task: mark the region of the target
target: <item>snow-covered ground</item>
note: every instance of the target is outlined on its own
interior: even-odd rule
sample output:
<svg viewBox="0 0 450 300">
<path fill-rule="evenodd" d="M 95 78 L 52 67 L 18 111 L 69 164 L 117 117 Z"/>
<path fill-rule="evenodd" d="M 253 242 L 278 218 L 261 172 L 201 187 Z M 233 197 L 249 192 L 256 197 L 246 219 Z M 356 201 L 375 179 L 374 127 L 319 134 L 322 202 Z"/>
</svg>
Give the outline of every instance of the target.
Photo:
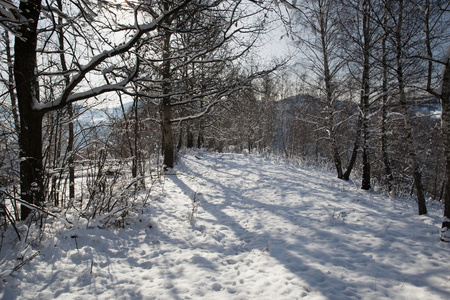
<svg viewBox="0 0 450 300">
<path fill-rule="evenodd" d="M 100 229 L 72 219 L 72 226 L 62 218 L 46 229 L 41 245 L 33 243 L 19 254 L 13 251 L 25 245 L 16 242 L 14 249 L 5 237 L 0 254 L 0 296 L 4 299 L 270 299 L 450 299 L 450 246 L 438 240 L 442 213 L 440 204 L 428 203 L 429 215 L 418 217 L 416 203 L 411 200 L 391 198 L 371 192 L 363 191 L 353 184 L 336 179 L 330 174 L 296 167 L 258 156 L 204 153 L 184 155 L 172 175 L 167 175 L 158 194 L 153 196 L 149 206 L 123 229 Z M 23 261 L 28 262 L 9 275 Z"/>
</svg>

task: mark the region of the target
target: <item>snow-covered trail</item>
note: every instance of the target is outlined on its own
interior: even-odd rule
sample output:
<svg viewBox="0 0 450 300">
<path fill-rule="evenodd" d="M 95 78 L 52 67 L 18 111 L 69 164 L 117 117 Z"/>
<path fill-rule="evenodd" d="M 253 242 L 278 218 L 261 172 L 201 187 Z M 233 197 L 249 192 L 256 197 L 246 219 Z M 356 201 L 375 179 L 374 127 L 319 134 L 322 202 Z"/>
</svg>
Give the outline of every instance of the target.
<svg viewBox="0 0 450 300">
<path fill-rule="evenodd" d="M 196 219 L 196 228 L 211 235 L 219 234 L 224 253 L 238 257 L 245 256 L 244 262 L 256 256 L 260 258 L 262 266 L 248 265 L 245 271 L 258 278 L 246 286 L 234 288 L 240 292 L 251 291 L 248 296 L 289 299 L 304 296 L 328 299 L 376 299 L 385 298 L 424 299 L 435 293 L 436 298 L 449 299 L 450 272 L 446 271 L 447 248 L 442 249 L 436 239 L 439 231 L 440 218 L 435 215 L 420 217 L 416 215 L 415 205 L 404 200 L 392 200 L 383 196 L 360 190 L 348 183 L 332 178 L 327 174 L 295 168 L 254 157 L 247 158 L 241 155 L 216 155 L 205 159 L 188 160 L 178 168 L 189 176 L 180 176 L 171 179 L 186 195 L 201 194 L 201 209 Z"/>
<path fill-rule="evenodd" d="M 439 205 L 429 205 L 429 216 L 416 216 L 416 203 L 401 199 L 393 199 L 371 192 L 361 191 L 351 183 L 335 179 L 329 174 L 295 167 L 260 157 L 231 154 L 197 153 L 183 156 L 174 173 L 166 176 L 162 194 L 152 202 L 149 215 L 144 211 L 135 223 L 118 230 L 85 229 L 85 225 L 67 229 L 63 226 L 55 226 L 55 237 L 47 238 L 40 255 L 11 276 L 1 276 L 4 280 L 0 285 L 0 296 L 7 299 L 263 299 L 450 299 L 449 246 L 438 241 L 441 211 Z M 17 263 L 2 255 L 0 262 L 1 270 L 11 270 Z M 27 255 L 38 249 L 29 249 Z"/>
</svg>

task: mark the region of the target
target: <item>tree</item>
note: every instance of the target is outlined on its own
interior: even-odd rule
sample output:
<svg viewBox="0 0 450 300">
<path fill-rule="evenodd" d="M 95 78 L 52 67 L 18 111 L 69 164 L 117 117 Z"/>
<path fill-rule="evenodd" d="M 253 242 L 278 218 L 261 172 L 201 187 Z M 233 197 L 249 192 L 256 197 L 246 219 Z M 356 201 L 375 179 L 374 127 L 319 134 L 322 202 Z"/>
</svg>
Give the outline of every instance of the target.
<svg viewBox="0 0 450 300">
<path fill-rule="evenodd" d="M 396 50 L 396 72 L 400 102 L 402 111 L 405 129 L 407 134 L 406 138 L 408 145 L 408 153 L 411 165 L 418 202 L 418 207 L 419 215 L 426 214 L 427 211 L 420 167 L 417 160 L 416 148 L 412 131 L 407 102 L 405 82 L 405 75 L 403 70 L 404 66 L 404 42 L 403 40 L 406 35 L 404 31 L 403 23 L 405 19 L 404 14 L 404 5 L 403 0 L 398 0 L 397 14 L 395 31 L 394 31 Z"/>
<path fill-rule="evenodd" d="M 131 2 L 110 5 L 103 1 L 95 5 L 89 2 L 31 0 L 20 3 L 19 9 L 27 23 L 17 27 L 14 51 L 14 73 L 20 119 L 19 143 L 21 151 L 20 178 L 22 205 L 22 220 L 30 214 L 29 206 L 42 205 L 45 197 L 42 143 L 43 118 L 46 114 L 67 107 L 70 115 L 70 103 L 100 96 L 113 91 L 126 92 L 131 95 L 160 101 L 163 147 L 166 167 L 172 167 L 174 158 L 172 124 L 200 118 L 212 110 L 215 106 L 265 72 L 251 75 L 239 81 L 232 81 L 230 74 L 214 72 L 218 65 L 224 70 L 247 53 L 263 29 L 260 25 L 264 18 L 256 17 L 261 9 L 252 9 L 253 3 L 242 1 L 201 1 L 191 0 L 169 1 L 154 1 L 136 4 Z M 179 77 L 184 67 L 204 64 L 211 72 L 206 81 L 189 91 Z M 173 107 L 198 107 L 194 114 L 179 117 L 173 114 Z M 182 36 L 193 35 L 195 44 L 182 45 Z M 72 153 L 74 139 L 70 139 L 67 151 Z M 156 45 L 156 51 L 145 53 L 150 45 Z M 128 87 L 133 81 L 138 88 L 133 90 Z M 247 44 L 241 37 L 251 35 Z M 53 95 L 50 100 L 41 95 Z M 248 21 L 253 16 L 256 23 Z M 52 93 L 46 93 L 52 87 Z"/>
<path fill-rule="evenodd" d="M 202 118 L 231 95 L 247 85 L 266 71 L 249 73 L 246 78 L 233 77 L 234 63 L 244 58 L 257 39 L 259 35 L 264 29 L 264 18 L 257 17 L 262 8 L 254 9 L 243 1 L 194 1 L 163 22 L 158 32 L 158 43 L 153 44 L 147 43 L 141 47 L 141 56 L 146 66 L 136 81 L 141 82 L 141 90 L 137 93 L 143 97 L 158 101 L 159 105 L 161 129 L 163 162 L 166 169 L 173 167 L 175 154 L 175 135 L 173 131 L 173 124 L 179 124 Z M 169 9 L 173 5 L 170 0 L 160 2 L 162 11 Z M 198 145 L 202 140 L 201 127 L 198 131 Z M 190 137 L 191 131 L 188 124 L 187 136 L 193 141 Z"/>
<path fill-rule="evenodd" d="M 381 39 L 382 67 L 382 92 L 381 117 L 381 124 L 380 128 L 381 134 L 381 146 L 382 160 L 384 165 L 385 175 L 385 180 L 387 184 L 389 192 L 392 192 L 393 188 L 392 184 L 393 176 L 390 159 L 388 151 L 387 132 L 387 106 L 389 98 L 389 76 L 388 57 L 387 42 L 390 34 L 390 30 L 387 27 L 389 20 L 389 11 L 390 9 L 386 1 L 385 3 L 381 20 L 383 30 Z"/>
<path fill-rule="evenodd" d="M 432 46 L 437 41 L 442 40 L 443 34 L 448 27 L 448 15 L 445 19 L 446 13 L 450 12 L 450 4 L 445 1 L 436 1 L 426 0 L 424 8 L 424 24 L 425 42 L 427 57 L 424 58 L 428 63 L 427 79 L 426 90 L 432 95 L 441 100 L 441 122 L 442 138 L 444 146 L 445 172 L 444 195 L 444 209 L 441 233 L 441 240 L 445 242 L 450 242 L 450 46 L 447 47 L 446 53 L 442 60 L 436 60 L 434 57 Z M 433 89 L 433 68 L 436 63 L 442 68 L 442 74 L 440 80 L 440 89 Z"/>
<path fill-rule="evenodd" d="M 350 124 L 345 124 L 347 120 L 339 120 L 340 109 L 342 109 L 343 84 L 345 78 L 342 73 L 346 63 L 343 57 L 341 26 L 338 15 L 339 11 L 342 6 L 337 1 L 319 0 L 315 0 L 295 5 L 300 18 L 299 22 L 303 29 L 296 36 L 299 40 L 299 46 L 308 48 L 308 53 L 304 52 L 312 63 L 311 69 L 313 74 L 317 77 L 318 84 L 311 84 L 316 89 L 318 89 L 325 102 L 325 125 L 323 126 L 327 133 L 330 145 L 330 150 L 334 163 L 338 178 L 348 180 L 354 164 L 356 160 L 356 156 L 350 158 L 347 164 L 346 170 L 343 170 L 341 154 L 342 142 L 342 137 L 338 136 L 339 128 Z M 304 34 L 304 29 L 310 30 L 310 34 Z M 357 131 L 356 139 L 359 141 L 359 132 Z M 360 144 L 356 142 L 356 148 Z M 350 132 L 350 126 L 347 127 Z"/>
<path fill-rule="evenodd" d="M 371 96 L 373 91 L 373 85 L 372 81 L 374 69 L 373 66 L 373 51 L 377 40 L 378 28 L 373 24 L 372 20 L 376 7 L 372 1 L 368 0 L 362 1 L 340 1 L 343 4 L 341 13 L 339 14 L 344 34 L 344 38 L 342 41 L 346 50 L 346 59 L 348 62 L 350 75 L 359 83 L 359 97 L 360 121 L 362 137 L 362 181 L 361 188 L 367 190 L 371 188 L 371 174 L 370 147 L 371 131 L 369 127 L 370 119 Z M 355 145 L 360 143 L 357 141 Z"/>
<path fill-rule="evenodd" d="M 77 23 L 72 23 L 69 15 L 52 6 L 43 6 L 40 0 L 20 1 L 19 9 L 24 17 L 29 23 L 18 28 L 14 49 L 14 68 L 15 82 L 20 118 L 20 128 L 19 139 L 21 160 L 20 165 L 20 181 L 22 205 L 21 219 L 27 218 L 31 211 L 27 204 L 41 205 L 44 199 L 42 152 L 42 117 L 47 113 L 61 108 L 72 102 L 90 98 L 110 91 L 121 90 L 134 78 L 137 66 L 131 67 L 122 66 L 122 72 L 116 78 L 122 79 L 113 84 L 99 83 L 94 87 L 88 85 L 94 83 L 90 79 L 91 74 L 98 72 L 101 66 L 103 70 L 120 72 L 120 68 L 113 68 L 116 64 L 113 58 L 131 50 L 141 39 L 143 35 L 156 31 L 165 20 L 193 1 L 187 0 L 175 2 L 172 9 L 152 15 L 149 22 L 138 24 L 138 14 L 140 6 L 134 9 L 136 24 L 128 26 L 118 26 L 118 31 L 122 32 L 126 42 L 119 45 L 112 43 L 103 43 L 100 49 L 90 48 L 93 54 L 84 65 L 79 53 L 73 53 L 74 67 L 66 72 L 59 70 L 47 76 L 69 76 L 68 84 L 63 88 L 55 99 L 46 103 L 41 103 L 39 82 L 45 74 L 42 70 L 38 70 L 39 66 L 37 62 L 38 48 L 38 37 L 44 33 L 55 32 L 59 26 L 50 19 L 47 23 L 40 19 L 41 12 L 45 11 L 59 14 L 64 17 L 65 22 L 76 27 Z M 94 12 L 84 2 L 78 6 L 80 15 L 84 17 L 87 25 L 94 23 L 92 19 Z M 51 56 L 51 52 L 42 51 L 38 54 Z M 39 29 L 39 24 L 49 27 L 44 30 Z M 79 32 L 76 28 L 73 32 Z M 86 36 L 85 41 L 90 40 Z M 106 68 L 109 62 L 110 68 Z M 67 36 L 66 40 L 70 40 Z"/>
<path fill-rule="evenodd" d="M 363 70 L 362 69 L 361 86 L 362 84 L 361 93 L 361 101 L 363 137 L 362 153 L 363 163 L 362 187 L 360 188 L 367 190 L 371 188 L 370 178 L 371 178 L 370 172 L 371 164 L 370 166 L 369 143 L 369 121 L 370 77 L 370 60 L 372 47 L 373 45 L 371 27 L 371 5 L 370 0 L 363 0 L 362 7 L 362 36 L 363 40 L 361 49 L 363 58 L 362 66 Z"/>
</svg>

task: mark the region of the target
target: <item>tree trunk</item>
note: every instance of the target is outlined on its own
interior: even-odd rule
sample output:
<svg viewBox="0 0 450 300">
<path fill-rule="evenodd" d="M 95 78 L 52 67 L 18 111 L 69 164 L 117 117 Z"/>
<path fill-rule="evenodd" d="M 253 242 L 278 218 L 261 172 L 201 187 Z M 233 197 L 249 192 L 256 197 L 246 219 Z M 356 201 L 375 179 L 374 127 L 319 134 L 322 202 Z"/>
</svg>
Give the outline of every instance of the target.
<svg viewBox="0 0 450 300">
<path fill-rule="evenodd" d="M 60 122 L 62 115 L 62 111 L 58 110 L 52 115 L 47 115 L 51 125 L 50 134 L 48 138 L 50 141 L 49 150 L 52 146 L 52 139 L 53 141 L 53 151 L 50 150 L 50 152 L 48 155 L 48 159 L 50 159 L 53 153 L 53 158 L 51 162 L 50 168 L 53 170 L 58 169 L 59 177 L 54 174 L 51 177 L 51 185 L 48 197 L 49 201 L 53 202 L 54 206 L 60 206 L 59 187 L 58 182 L 61 176 L 61 163 L 60 165 L 61 149 L 62 126 Z"/>
<path fill-rule="evenodd" d="M 387 185 L 389 193 L 390 191 L 391 193 L 393 189 L 392 185 L 393 177 L 387 146 L 387 136 L 386 131 L 387 113 L 388 91 L 388 76 L 387 53 L 386 44 L 388 36 L 387 28 L 385 30 L 382 40 L 382 69 L 383 67 L 382 76 L 382 93 L 381 122 L 381 148 L 382 158 L 384 166 L 385 172 L 385 181 Z M 387 27 L 387 19 L 386 15 L 383 17 L 383 24 Z M 386 13 L 388 13 L 386 8 Z"/>
<path fill-rule="evenodd" d="M 319 1 L 317 9 L 317 19 L 320 30 L 320 43 L 322 58 L 323 73 L 327 110 L 327 128 L 331 149 L 331 151 L 338 178 L 341 179 L 343 178 L 342 164 L 338 146 L 336 139 L 336 128 L 334 122 L 334 108 L 333 106 L 335 90 L 333 82 L 333 76 L 330 71 L 329 50 L 329 31 L 331 24 L 328 15 L 330 13 L 329 8 L 327 3 L 323 3 Z"/>
<path fill-rule="evenodd" d="M 443 79 L 442 84 L 441 95 L 440 95 L 442 111 L 441 122 L 442 133 L 445 155 L 445 166 L 446 178 L 444 188 L 444 213 L 442 225 L 442 229 L 441 240 L 446 242 L 450 242 L 450 57 L 447 57 L 445 66 Z M 448 51 L 450 53 L 450 45 Z"/>
<path fill-rule="evenodd" d="M 331 147 L 333 154 L 334 163 L 337 173 L 337 178 L 342 179 L 343 179 L 344 175 L 343 175 L 341 159 L 338 147 L 336 141 L 336 135 L 333 124 L 329 124 L 330 138 L 331 143 Z M 330 113 L 330 118 L 332 118 L 332 113 Z M 328 121 L 331 123 L 334 121 Z"/>
<path fill-rule="evenodd" d="M 75 177 L 74 154 L 73 152 L 74 148 L 74 132 L 73 113 L 73 109 L 72 104 L 68 104 L 67 111 L 68 111 L 68 115 L 70 120 L 68 125 L 69 127 L 69 132 L 67 150 L 68 154 L 69 176 L 69 203 L 73 203 L 73 202 L 75 198 Z"/>
<path fill-rule="evenodd" d="M 8 81 L 7 85 L 10 98 L 11 102 L 12 116 L 13 114 L 14 123 L 14 127 L 17 133 L 21 132 L 20 131 L 20 123 L 18 111 L 17 106 L 17 99 L 16 95 L 14 91 L 14 76 L 13 59 L 11 51 L 10 42 L 8 31 L 5 31 L 4 36 L 5 43 L 6 47 L 5 48 L 7 60 L 8 70 Z"/>
<path fill-rule="evenodd" d="M 194 139 L 193 134 L 191 130 L 191 126 L 188 124 L 187 123 L 186 130 L 186 147 L 190 149 L 194 147 Z"/>
<path fill-rule="evenodd" d="M 442 134 L 444 139 L 445 157 L 445 166 L 446 178 L 444 188 L 444 213 L 442 225 L 442 233 L 441 238 L 443 241 L 450 242 L 450 94 L 448 94 L 446 100 L 442 99 Z M 450 85 L 450 82 L 447 82 L 447 85 Z M 446 69 L 450 69 L 448 65 Z M 448 70 L 447 73 L 450 73 Z M 448 89 L 450 90 L 450 86 Z M 449 77 L 450 80 L 450 74 Z"/>
<path fill-rule="evenodd" d="M 363 141 L 363 151 L 362 155 L 363 161 L 362 189 L 367 190 L 371 189 L 370 158 L 368 141 L 369 143 L 369 103 L 370 87 L 369 82 L 370 78 L 369 70 L 370 72 L 370 50 L 371 46 L 370 43 L 371 39 L 370 34 L 370 4 L 368 0 L 363 0 L 363 33 L 364 37 L 363 52 L 363 69 L 362 80 L 361 99 L 362 119 Z"/>
<path fill-rule="evenodd" d="M 362 151 L 363 167 L 362 184 L 361 188 L 365 190 L 369 190 L 371 187 L 371 176 L 370 171 L 371 169 L 368 145 L 369 136 L 368 127 L 368 122 L 367 118 L 363 116 L 363 125 L 362 123 L 363 131 L 363 147 Z"/>
<path fill-rule="evenodd" d="M 75 198 L 75 177 L 74 154 L 73 152 L 74 148 L 74 132 L 73 113 L 73 109 L 72 104 L 68 103 L 67 110 L 69 120 L 68 129 L 68 140 L 67 149 L 68 158 L 69 180 L 69 203 L 72 203 Z M 68 69 L 64 53 L 65 50 L 63 25 L 64 21 L 62 17 L 58 15 L 58 35 L 60 54 L 61 68 L 65 73 Z M 69 85 L 70 81 L 70 77 L 68 75 L 64 75 L 65 86 Z M 57 0 L 57 5 L 59 10 L 62 11 L 63 9 L 62 0 Z"/>
<path fill-rule="evenodd" d="M 383 96 L 382 110 L 381 131 L 381 146 L 382 158 L 384 166 L 385 174 L 385 181 L 387 185 L 389 193 L 393 190 L 392 181 L 393 183 L 393 175 L 391 167 L 387 146 L 386 122 L 387 116 L 386 107 L 386 103 L 387 97 Z"/>
<path fill-rule="evenodd" d="M 29 203 L 36 205 L 42 205 L 44 198 L 43 180 L 42 147 L 41 143 L 42 139 L 42 119 L 41 115 L 19 105 L 21 121 L 21 129 L 19 138 L 20 152 L 20 177 L 21 199 Z M 23 205 L 21 207 L 21 219 L 25 220 L 31 212 L 31 210 Z"/>
<path fill-rule="evenodd" d="M 433 63 L 432 59 L 428 59 L 427 90 L 428 92 L 441 100 L 441 125 L 442 137 L 444 148 L 445 170 L 445 180 L 443 186 L 443 193 L 444 211 L 442 223 L 441 237 L 441 241 L 450 242 L 450 46 L 448 46 L 447 52 L 447 56 L 444 60 L 444 69 L 440 94 L 436 92 L 431 88 L 432 78 Z M 425 41 L 428 57 L 432 58 L 433 56 L 431 45 L 430 11 L 430 1 L 426 0 L 425 19 L 425 34 L 426 38 Z"/>
<path fill-rule="evenodd" d="M 139 140 L 139 127 L 138 106 L 138 100 L 135 96 L 133 105 L 134 111 L 133 110 L 134 116 L 134 146 L 134 151 L 132 169 L 132 175 L 134 179 L 138 176 L 138 172 L 140 161 Z"/>
<path fill-rule="evenodd" d="M 404 83 L 404 77 L 402 59 L 402 39 L 403 7 L 403 1 L 399 0 L 399 4 L 398 21 L 396 31 L 396 61 L 397 67 L 396 72 L 400 97 L 401 106 L 406 134 L 406 140 L 408 147 L 408 154 L 413 172 L 414 184 L 415 185 L 418 202 L 418 215 L 427 214 L 427 210 L 422 181 L 422 175 L 417 160 L 415 145 L 409 116 Z"/>
<path fill-rule="evenodd" d="M 203 147 L 204 142 L 202 126 L 201 122 L 200 121 L 199 128 L 197 139 L 197 148 L 200 149 Z"/>
<path fill-rule="evenodd" d="M 177 151 L 180 151 L 181 147 L 182 149 L 183 141 L 183 125 L 181 125 L 179 131 L 179 136 L 177 146 Z"/>
<path fill-rule="evenodd" d="M 174 153 L 173 136 L 171 122 L 170 124 L 171 118 L 171 114 L 170 97 L 164 97 L 162 104 L 161 115 L 162 113 L 162 153 L 164 158 L 163 163 L 166 170 L 169 168 L 173 168 L 174 164 Z"/>
<path fill-rule="evenodd" d="M 334 122 L 333 94 L 334 93 L 333 89 L 332 80 L 330 73 L 328 61 L 328 54 L 326 48 L 325 34 L 326 33 L 322 32 L 322 48 L 324 71 L 324 75 L 326 98 L 328 117 L 328 129 L 329 137 L 331 145 L 331 150 L 333 154 L 333 158 L 335 167 L 337 172 L 337 177 L 342 180 L 343 177 L 341 158 L 336 140 L 336 134 Z M 325 26 L 324 24 L 320 26 Z"/>
<path fill-rule="evenodd" d="M 41 8 L 41 4 L 40 0 L 29 0 L 27 1 L 21 1 L 19 8 L 23 16 L 30 21 L 26 26 L 21 26 L 20 31 L 22 38 L 16 37 L 14 52 L 15 57 L 14 64 L 14 72 L 16 84 L 17 97 L 20 116 L 20 132 L 19 136 L 20 156 L 20 177 L 21 199 L 29 203 L 40 205 L 44 200 L 42 160 L 42 114 L 33 110 L 33 100 L 38 101 L 39 97 L 38 93 L 39 91 L 35 75 L 36 61 L 37 25 Z M 31 210 L 23 205 L 21 207 L 21 219 L 23 220 L 27 218 Z"/>
<path fill-rule="evenodd" d="M 174 167 L 174 148 L 173 135 L 171 121 L 171 96 L 170 98 L 171 85 L 170 81 L 171 77 L 170 49 L 171 32 L 167 30 L 164 30 L 163 47 L 162 60 L 163 58 L 162 67 L 162 85 L 163 99 L 162 97 L 160 112 L 161 110 L 162 142 L 162 153 L 164 158 L 163 162 L 165 171 L 166 169 Z M 165 3 L 165 8 L 169 9 L 167 3 Z"/>
<path fill-rule="evenodd" d="M 355 139 L 350 159 L 347 165 L 346 171 L 344 172 L 343 177 L 344 180 L 349 180 L 350 175 L 356 161 L 360 144 L 360 140 L 362 124 L 362 117 L 360 116 L 358 120 L 357 129 L 355 136 Z"/>
<path fill-rule="evenodd" d="M 21 199 L 29 203 L 36 205 L 42 205 L 44 200 L 44 189 L 42 169 L 42 117 L 32 111 L 22 108 L 20 111 L 20 117 L 21 121 L 19 141 L 20 149 L 20 181 Z M 25 220 L 31 212 L 31 210 L 23 205 L 21 207 L 21 219 Z"/>
</svg>

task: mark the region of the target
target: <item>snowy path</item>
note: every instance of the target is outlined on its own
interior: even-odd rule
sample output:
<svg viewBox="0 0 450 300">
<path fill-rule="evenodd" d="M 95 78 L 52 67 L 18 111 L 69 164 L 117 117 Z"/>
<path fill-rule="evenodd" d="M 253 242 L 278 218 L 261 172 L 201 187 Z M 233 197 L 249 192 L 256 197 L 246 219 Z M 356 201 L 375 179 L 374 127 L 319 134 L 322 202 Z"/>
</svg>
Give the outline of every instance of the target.
<svg viewBox="0 0 450 300">
<path fill-rule="evenodd" d="M 73 228 L 69 230 L 60 229 L 60 233 L 46 241 L 40 255 L 12 276 L 1 276 L 7 281 L 0 284 L 0 295 L 7 299 L 286 299 L 450 299 L 450 247 L 438 241 L 441 211 L 437 205 L 429 207 L 429 216 L 417 216 L 415 203 L 400 199 L 394 199 L 357 189 L 350 183 L 335 179 L 329 174 L 292 167 L 259 157 L 230 154 L 207 154 L 197 158 L 192 155 L 185 156 L 176 168 L 176 174 L 166 176 L 163 195 L 151 205 L 151 220 L 143 213 L 140 222 L 115 231 L 95 229 Z M 8 262 L 3 255 L 0 265 L 4 270 L 11 270 L 17 262 Z M 194 200 L 197 208 L 190 219 Z"/>
</svg>

